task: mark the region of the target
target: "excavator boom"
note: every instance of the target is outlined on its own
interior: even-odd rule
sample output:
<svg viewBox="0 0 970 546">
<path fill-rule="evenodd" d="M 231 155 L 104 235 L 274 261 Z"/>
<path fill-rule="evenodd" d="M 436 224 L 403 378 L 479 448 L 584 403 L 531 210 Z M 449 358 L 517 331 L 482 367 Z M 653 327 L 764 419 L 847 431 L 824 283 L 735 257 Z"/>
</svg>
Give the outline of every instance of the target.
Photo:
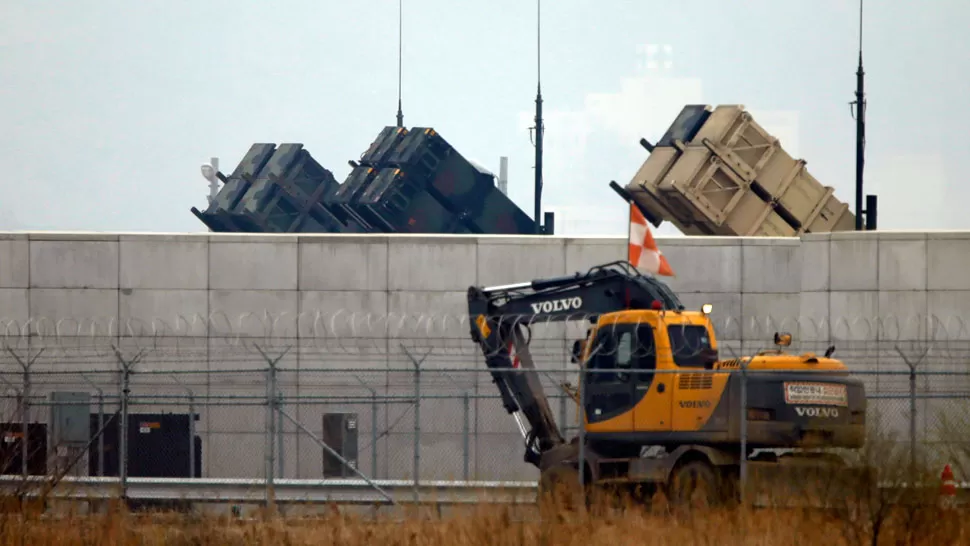
<svg viewBox="0 0 970 546">
<path fill-rule="evenodd" d="M 541 454 L 564 443 L 564 439 L 556 424 L 531 356 L 524 331 L 539 323 L 578 320 L 594 320 L 598 315 L 628 309 L 659 309 L 680 310 L 684 308 L 674 292 L 659 280 L 641 274 L 627 262 L 620 261 L 595 267 L 586 272 L 567 276 L 536 280 L 526 283 L 485 288 L 470 287 L 467 294 L 472 338 L 481 347 L 506 411 L 515 415 L 524 433 L 526 444 L 525 460 L 538 467 Z"/>
</svg>

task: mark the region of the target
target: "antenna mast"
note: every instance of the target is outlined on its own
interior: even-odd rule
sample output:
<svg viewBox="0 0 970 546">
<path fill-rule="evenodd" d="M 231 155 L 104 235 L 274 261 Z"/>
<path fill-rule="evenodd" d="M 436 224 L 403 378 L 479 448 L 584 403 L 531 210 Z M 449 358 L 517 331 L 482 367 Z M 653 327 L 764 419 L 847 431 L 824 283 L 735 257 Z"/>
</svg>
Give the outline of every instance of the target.
<svg viewBox="0 0 970 546">
<path fill-rule="evenodd" d="M 856 170 L 855 193 L 855 229 L 859 231 L 864 230 L 863 215 L 875 214 L 875 211 L 863 210 L 863 183 L 865 140 L 865 125 L 866 103 L 864 92 L 864 77 L 862 48 L 863 26 L 863 0 L 859 0 L 859 45 L 858 68 L 856 73 L 857 79 L 856 100 L 852 103 L 856 106 L 855 110 L 856 128 Z"/>
<path fill-rule="evenodd" d="M 541 217 L 541 196 L 543 179 L 542 174 L 543 136 L 544 130 L 542 116 L 541 73 L 541 49 L 540 0 L 537 0 L 537 86 L 535 124 L 535 156 L 534 221 L 537 235 L 543 233 Z"/>
<path fill-rule="evenodd" d="M 401 93 L 402 87 L 402 39 L 403 17 L 403 0 L 399 0 L 399 48 L 398 55 L 399 59 L 398 74 L 398 107 L 396 121 L 397 127 L 402 128 L 403 126 L 403 117 Z"/>
</svg>

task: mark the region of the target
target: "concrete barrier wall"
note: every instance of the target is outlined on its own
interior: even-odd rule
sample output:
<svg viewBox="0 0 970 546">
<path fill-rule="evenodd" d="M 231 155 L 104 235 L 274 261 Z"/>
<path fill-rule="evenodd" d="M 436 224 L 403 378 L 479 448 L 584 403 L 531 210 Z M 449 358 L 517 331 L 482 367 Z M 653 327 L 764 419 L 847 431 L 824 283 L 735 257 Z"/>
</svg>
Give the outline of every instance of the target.
<svg viewBox="0 0 970 546">
<path fill-rule="evenodd" d="M 20 370 L 15 358 L 45 348 L 33 369 L 75 373 L 117 367 L 116 346 L 125 359 L 146 348 L 140 370 L 175 369 L 217 372 L 236 369 L 234 375 L 185 375 L 180 382 L 150 375 L 134 376 L 133 393 L 184 395 L 187 388 L 210 403 L 201 412 L 205 475 L 215 477 L 264 476 L 265 410 L 257 401 L 266 391 L 265 359 L 250 346 L 242 347 L 240 336 L 264 336 L 261 347 L 270 357 L 285 352 L 278 365 L 292 371 L 279 382 L 283 396 L 358 396 L 359 402 L 300 403 L 289 411 L 318 436 L 324 411 L 357 411 L 360 416 L 360 469 L 381 477 L 411 477 L 414 451 L 413 409 L 405 402 L 370 404 L 365 396 L 412 396 L 414 375 L 388 371 L 411 367 L 406 351 L 418 358 L 429 352 L 422 368 L 483 368 L 461 317 L 468 286 L 502 284 L 571 273 L 627 256 L 624 238 L 409 236 L 322 236 L 0 233 L 0 319 L 9 350 L 0 356 L 0 367 L 9 374 Z M 835 343 L 848 363 L 858 369 L 884 369 L 902 364 L 893 344 L 939 339 L 966 341 L 970 334 L 962 319 L 970 309 L 970 232 L 811 235 L 798 239 L 678 238 L 657 240 L 678 276 L 668 281 L 690 308 L 712 303 L 723 353 L 747 353 L 764 347 L 774 330 L 786 330 L 818 350 Z M 521 462 L 521 441 L 513 422 L 492 396 L 496 394 L 487 374 L 427 377 L 422 380 L 422 395 L 454 396 L 422 402 L 420 423 L 422 477 L 461 478 L 467 467 L 473 479 L 534 478 L 532 469 Z M 287 477 L 319 477 L 322 451 L 307 435 L 284 423 L 283 474 Z M 549 329 L 535 333 L 543 365 L 567 368 L 566 346 L 582 329 Z M 91 391 L 91 377 L 37 378 L 36 391 L 76 388 Z M 144 403 L 131 411 L 186 411 L 186 401 L 165 405 Z M 117 392 L 117 377 L 97 374 L 92 380 L 108 392 Z M 561 398 L 553 403 L 563 419 L 574 420 L 572 404 Z M 213 402 L 229 396 L 251 396 L 250 401 Z M 455 318 L 414 323 L 420 315 Z M 335 368 L 359 370 L 359 374 L 324 372 Z"/>
</svg>

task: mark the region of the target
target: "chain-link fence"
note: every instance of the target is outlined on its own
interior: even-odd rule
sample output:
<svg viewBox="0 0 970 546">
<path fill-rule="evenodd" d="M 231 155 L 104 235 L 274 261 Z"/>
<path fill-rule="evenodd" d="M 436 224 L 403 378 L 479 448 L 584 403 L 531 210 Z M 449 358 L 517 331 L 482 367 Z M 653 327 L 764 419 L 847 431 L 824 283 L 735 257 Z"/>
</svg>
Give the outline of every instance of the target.
<svg viewBox="0 0 970 546">
<path fill-rule="evenodd" d="M 89 320 L 8 324 L 0 341 L 0 379 L 2 387 L 0 462 L 3 474 L 144 477 L 197 479 L 246 478 L 273 480 L 355 479 L 425 481 L 535 481 L 539 472 L 523 460 L 526 447 L 521 428 L 505 408 L 481 348 L 471 340 L 469 318 L 437 315 L 381 316 L 335 313 L 295 317 L 260 315 L 181 318 L 174 322 L 118 324 Z M 970 449 L 965 430 L 970 389 L 970 331 L 963 322 L 924 317 L 816 321 L 762 317 L 740 324 L 714 324 L 715 331 L 737 332 L 739 339 L 717 339 L 717 357 L 721 362 L 776 349 L 772 340 L 776 332 L 791 332 L 795 339 L 785 350 L 802 366 L 810 353 L 840 359 L 866 388 L 868 427 L 926 465 L 954 464 L 957 470 L 969 469 L 964 456 Z M 635 410 L 627 422 L 614 422 L 616 432 L 690 427 L 676 416 L 676 393 L 718 385 L 711 377 L 747 370 L 677 368 L 677 360 L 702 355 L 704 339 L 673 335 L 634 342 L 639 351 L 653 354 L 650 368 L 595 370 L 616 385 L 665 381 L 677 384 L 664 415 Z M 534 373 L 541 383 L 560 432 L 568 439 L 579 434 L 576 391 L 581 375 L 573 357 L 573 341 L 584 336 L 591 323 L 582 316 L 574 323 L 526 324 L 533 368 L 513 368 L 507 373 Z M 616 394 L 629 405 L 638 394 L 634 387 Z M 635 362 L 615 348 L 614 362 Z"/>
</svg>

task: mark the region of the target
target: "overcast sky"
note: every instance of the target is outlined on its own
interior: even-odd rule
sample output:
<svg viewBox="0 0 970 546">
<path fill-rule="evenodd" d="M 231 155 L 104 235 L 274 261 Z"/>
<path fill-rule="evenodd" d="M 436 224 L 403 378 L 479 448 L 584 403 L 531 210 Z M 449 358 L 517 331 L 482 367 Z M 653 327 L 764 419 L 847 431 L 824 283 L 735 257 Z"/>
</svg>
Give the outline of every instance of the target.
<svg viewBox="0 0 970 546">
<path fill-rule="evenodd" d="M 397 0 L 241 2 L 237 1 L 3 0 L 0 4 L 0 229 L 151 231 L 203 231 L 189 207 L 204 207 L 207 188 L 198 166 L 212 156 L 220 157 L 222 171 L 230 172 L 253 142 L 300 142 L 341 180 L 384 125 L 394 125 L 397 87 Z M 559 233 L 623 234 L 626 209 L 607 184 L 612 178 L 625 184 L 647 156 L 637 143 L 640 136 L 656 142 L 685 103 L 744 104 L 790 153 L 807 160 L 809 172 L 852 205 L 854 177 L 854 124 L 848 104 L 853 99 L 858 39 L 858 3 L 842 0 L 648 2 L 611 0 L 546 0 L 542 16 L 542 75 L 547 137 L 544 204 L 560 212 Z M 970 5 L 960 0 L 930 0 L 926 2 L 868 2 L 864 38 L 868 99 L 867 193 L 879 193 L 881 229 L 970 229 L 970 190 L 957 169 L 970 157 L 970 112 L 964 103 L 970 87 L 970 36 L 966 31 Z M 434 127 L 462 154 L 498 172 L 498 157 L 510 156 L 510 196 L 531 216 L 533 154 L 530 140 L 536 73 L 536 3 L 519 0 L 404 0 L 404 125 Z M 647 44 L 661 45 L 656 69 L 648 66 Z M 677 233 L 665 225 L 660 234 Z"/>
</svg>

